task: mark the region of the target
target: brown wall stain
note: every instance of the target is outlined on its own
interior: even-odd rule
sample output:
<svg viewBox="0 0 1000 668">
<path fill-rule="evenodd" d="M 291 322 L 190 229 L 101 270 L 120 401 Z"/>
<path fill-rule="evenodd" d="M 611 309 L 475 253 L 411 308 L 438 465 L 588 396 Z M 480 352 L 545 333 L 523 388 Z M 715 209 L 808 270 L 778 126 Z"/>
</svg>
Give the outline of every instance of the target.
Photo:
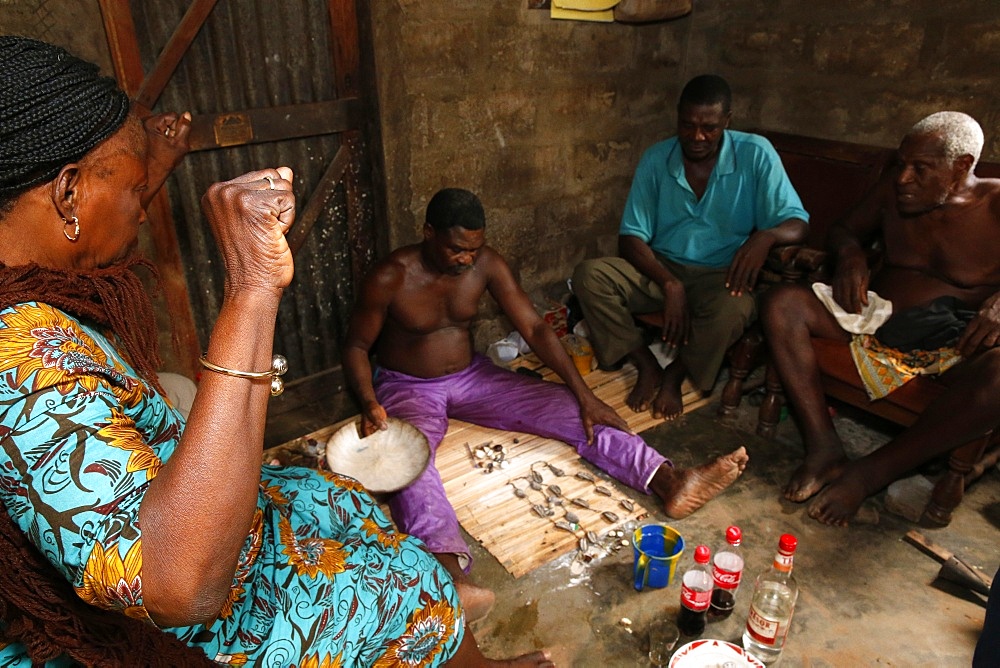
<svg viewBox="0 0 1000 668">
<path fill-rule="evenodd" d="M 676 95 L 689 77 L 709 71 L 726 76 L 735 90 L 733 128 L 755 127 L 892 147 L 915 121 L 943 108 L 965 111 L 979 120 L 987 133 L 986 160 L 1000 158 L 1000 134 L 994 132 L 1000 110 L 992 63 L 1000 62 L 1000 17 L 991 4 L 968 0 L 945 4 L 935 0 L 776 0 L 762 4 L 735 0 L 695 1 L 693 14 L 664 23 L 632 25 L 552 21 L 545 10 L 529 10 L 526 2 L 467 0 L 445 3 L 422 0 L 384 0 L 372 4 L 385 152 L 388 212 L 393 247 L 418 240 L 426 201 L 442 186 L 466 187 L 480 194 L 488 213 L 488 240 L 505 254 L 529 295 L 561 294 L 574 265 L 582 258 L 614 253 L 618 222 L 635 165 L 646 146 L 674 132 Z M 489 302 L 476 336 L 479 347 L 505 333 L 508 327 Z"/>
<path fill-rule="evenodd" d="M 371 7 L 384 150 L 387 214 L 391 247 L 418 241 L 426 202 L 442 186 L 466 187 L 480 194 L 488 213 L 490 242 L 504 253 L 529 294 L 560 296 L 574 265 L 582 258 L 614 253 L 617 226 L 634 167 L 646 146 L 673 133 L 676 97 L 684 82 L 696 74 L 713 71 L 728 78 L 735 92 L 733 128 L 760 128 L 894 147 L 905 130 L 926 114 L 945 109 L 965 111 L 978 119 L 986 131 L 985 159 L 1000 160 L 1000 92 L 995 85 L 995 64 L 1000 61 L 1000 18 L 992 2 L 977 0 L 772 0 L 766 3 L 741 0 L 696 0 L 691 15 L 667 22 L 637 25 L 552 21 L 545 10 L 528 10 L 526 0 L 377 0 Z M 0 0 L 0 23 L 4 30 L 49 38 L 101 63 L 108 62 L 98 45 L 102 31 L 96 6 L 70 11 L 69 4 L 42 0 Z M 509 329 L 488 299 L 484 301 L 484 317 L 475 337 L 480 348 Z"/>
</svg>

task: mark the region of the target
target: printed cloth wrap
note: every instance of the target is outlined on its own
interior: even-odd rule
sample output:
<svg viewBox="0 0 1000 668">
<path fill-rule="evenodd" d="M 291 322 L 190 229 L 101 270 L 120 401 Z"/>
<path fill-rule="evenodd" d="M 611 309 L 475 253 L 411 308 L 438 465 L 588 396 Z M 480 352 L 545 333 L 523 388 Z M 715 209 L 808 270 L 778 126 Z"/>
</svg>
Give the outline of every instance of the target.
<svg viewBox="0 0 1000 668">
<path fill-rule="evenodd" d="M 850 345 L 851 354 L 868 396 L 873 400 L 881 399 L 907 382 L 920 375 L 937 375 L 952 367 L 962 359 L 955 348 L 951 347 L 934 350 L 916 350 L 904 352 L 883 344 L 873 335 L 862 334 L 853 336 Z"/>
<path fill-rule="evenodd" d="M 143 604 L 141 502 L 149 483 L 177 446 L 184 424 L 180 415 L 160 394 L 143 382 L 102 333 L 45 304 L 24 303 L 0 312 L 0 499 L 15 522 L 88 603 L 149 621 Z M 317 667 L 350 666 L 438 666 L 453 656 L 463 637 L 464 619 L 452 581 L 420 541 L 395 530 L 369 494 L 353 479 L 313 469 L 263 466 L 257 506 L 226 603 L 216 620 L 208 625 L 166 629 L 222 665 Z M 31 666 L 22 644 L 0 644 L 0 666 Z M 46 665 L 72 665 L 67 658 Z"/>
<path fill-rule="evenodd" d="M 875 335 L 893 316 L 892 304 L 872 291 L 868 291 L 868 303 L 859 314 L 847 313 L 833 298 L 831 286 L 817 282 L 812 284 L 812 291 L 845 331 L 853 334 L 849 347 L 857 370 L 867 394 L 871 400 L 881 399 L 919 375 L 938 375 L 962 360 L 955 347 L 946 347 L 930 350 L 918 349 L 903 351 L 882 343 Z"/>
</svg>

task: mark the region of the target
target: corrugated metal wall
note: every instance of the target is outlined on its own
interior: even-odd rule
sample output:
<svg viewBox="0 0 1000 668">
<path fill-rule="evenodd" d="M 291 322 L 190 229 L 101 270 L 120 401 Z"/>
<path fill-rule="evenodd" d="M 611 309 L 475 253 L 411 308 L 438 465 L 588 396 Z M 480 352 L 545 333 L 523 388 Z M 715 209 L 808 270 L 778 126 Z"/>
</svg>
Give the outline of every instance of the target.
<svg viewBox="0 0 1000 668">
<path fill-rule="evenodd" d="M 162 95 L 156 110 L 188 110 L 197 115 L 337 99 L 326 3 L 313 0 L 286 1 L 279 3 L 224 0 L 217 4 Z M 357 154 L 353 166 L 359 181 L 358 200 L 351 205 L 360 215 L 348 221 L 347 191 L 342 182 L 331 195 L 305 244 L 295 257 L 295 279 L 281 302 L 274 348 L 289 359 L 288 381 L 304 377 L 340 365 L 340 347 L 354 294 L 355 273 L 371 264 L 375 246 L 370 186 L 365 174 L 365 147 L 361 139 L 350 143 Z M 212 235 L 200 212 L 199 199 L 209 184 L 256 169 L 286 165 L 295 171 L 294 188 L 300 213 L 341 144 L 341 136 L 329 135 L 191 153 L 167 182 L 198 335 L 204 350 L 223 295 L 223 269 Z M 154 3 L 133 0 L 131 4 L 145 69 L 148 73 L 188 6 L 183 0 L 160 0 Z"/>
</svg>

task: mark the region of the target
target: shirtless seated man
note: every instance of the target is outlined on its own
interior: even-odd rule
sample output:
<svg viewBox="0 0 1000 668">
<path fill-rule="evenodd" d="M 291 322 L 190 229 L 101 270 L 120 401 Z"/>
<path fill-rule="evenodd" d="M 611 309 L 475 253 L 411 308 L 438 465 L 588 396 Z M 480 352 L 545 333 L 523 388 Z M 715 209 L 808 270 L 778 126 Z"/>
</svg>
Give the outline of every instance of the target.
<svg viewBox="0 0 1000 668">
<path fill-rule="evenodd" d="M 659 496 L 669 517 L 686 517 L 733 482 L 743 472 L 748 458 L 743 447 L 696 469 L 681 470 L 628 430 L 623 419 L 589 390 L 550 326 L 540 317 L 500 253 L 485 244 L 485 214 L 479 199 L 468 190 L 444 189 L 428 203 L 422 243 L 401 247 L 377 264 L 363 284 L 352 315 L 343 356 L 345 375 L 361 406 L 364 435 L 385 427 L 388 416 L 407 420 L 427 436 L 433 454 L 445 435 L 450 417 L 493 428 L 531 433 L 568 442 L 587 460 L 633 488 Z M 484 616 L 492 605 L 494 593 L 471 584 L 467 574 L 472 557 L 460 534 L 456 513 L 448 501 L 432 455 L 431 464 L 413 484 L 390 497 L 392 517 L 402 531 L 421 538 L 454 577 L 470 620 Z M 470 330 L 481 298 L 487 290 L 539 358 L 564 380 L 565 385 L 539 380 L 495 366 L 487 357 L 474 352 Z M 375 352 L 375 371 L 368 356 Z"/>
<path fill-rule="evenodd" d="M 762 305 L 762 320 L 772 358 L 804 437 L 806 457 L 785 488 L 785 497 L 798 503 L 815 496 L 807 511 L 811 517 L 828 524 L 845 526 L 868 497 L 922 463 L 986 433 L 1000 424 L 1000 213 L 1000 179 L 977 178 L 973 171 L 983 146 L 983 133 L 975 119 L 957 112 L 938 112 L 917 123 L 900 143 L 897 162 L 846 219 L 833 227 L 827 239 L 835 262 L 832 297 L 849 313 L 861 313 L 869 289 L 892 302 L 894 314 L 949 296 L 976 313 L 954 345 L 963 359 L 938 377 L 949 389 L 933 402 L 915 424 L 871 454 L 849 462 L 826 406 L 810 336 L 847 341 L 851 339 L 808 287 L 784 284 L 768 291 Z M 884 241 L 884 261 L 876 273 L 870 273 L 865 250 L 879 233 Z"/>
</svg>

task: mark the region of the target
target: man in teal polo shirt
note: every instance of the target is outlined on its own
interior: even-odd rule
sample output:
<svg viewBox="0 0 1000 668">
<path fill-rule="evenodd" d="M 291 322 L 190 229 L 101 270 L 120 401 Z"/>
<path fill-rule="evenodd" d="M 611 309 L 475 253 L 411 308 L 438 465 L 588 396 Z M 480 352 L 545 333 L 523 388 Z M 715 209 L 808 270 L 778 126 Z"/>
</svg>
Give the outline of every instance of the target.
<svg viewBox="0 0 1000 668">
<path fill-rule="evenodd" d="M 703 393 L 712 389 L 725 353 L 757 315 L 751 291 L 772 245 L 802 242 L 806 238 L 808 217 L 772 145 L 761 136 L 728 130 L 731 116 L 731 91 L 724 78 L 702 74 L 686 84 L 679 98 L 677 136 L 651 146 L 644 154 L 635 173 L 619 232 L 619 257 L 586 260 L 575 269 L 573 282 L 600 366 L 609 368 L 626 359 L 636 365 L 639 377 L 626 402 L 635 411 L 651 410 L 654 417 L 674 418 L 682 413 L 681 384 L 687 375 Z M 662 341 L 679 354 L 662 369 L 631 315 L 659 311 L 663 313 Z"/>
</svg>

